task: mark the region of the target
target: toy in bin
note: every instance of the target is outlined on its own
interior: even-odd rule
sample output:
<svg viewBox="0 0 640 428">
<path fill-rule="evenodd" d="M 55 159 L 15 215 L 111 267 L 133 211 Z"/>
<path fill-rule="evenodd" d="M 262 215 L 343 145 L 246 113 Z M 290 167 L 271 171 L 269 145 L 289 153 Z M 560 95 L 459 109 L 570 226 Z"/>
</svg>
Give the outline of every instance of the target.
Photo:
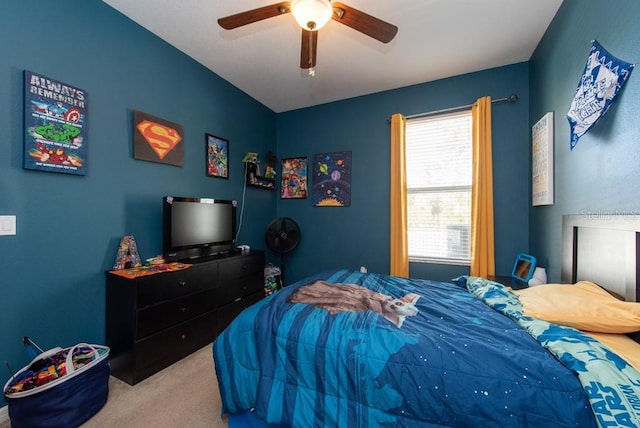
<svg viewBox="0 0 640 428">
<path fill-rule="evenodd" d="M 57 347 L 45 352 L 26 336 L 23 341 L 28 354 L 35 357 L 31 362 L 8 380 L 3 390 L 8 407 L 12 428 L 27 427 L 78 426 L 85 422 L 101 409 L 108 399 L 108 384 L 110 372 L 108 361 L 109 348 L 105 346 L 83 343 L 64 349 Z"/>
<path fill-rule="evenodd" d="M 282 287 L 281 280 L 281 271 L 279 267 L 275 267 L 271 264 L 264 268 L 264 275 L 265 279 L 264 288 L 265 296 L 269 296 Z"/>
</svg>

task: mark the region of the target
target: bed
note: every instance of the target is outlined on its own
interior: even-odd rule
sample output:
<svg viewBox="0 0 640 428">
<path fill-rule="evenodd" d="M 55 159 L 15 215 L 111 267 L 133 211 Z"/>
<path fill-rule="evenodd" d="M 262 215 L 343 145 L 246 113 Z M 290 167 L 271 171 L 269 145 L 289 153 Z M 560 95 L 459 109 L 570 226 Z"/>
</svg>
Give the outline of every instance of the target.
<svg viewBox="0 0 640 428">
<path fill-rule="evenodd" d="M 248 413 L 269 424 L 298 427 L 327 427 L 548 426 L 559 427 L 640 426 L 640 373 L 628 362 L 627 353 L 638 355 L 640 348 L 623 348 L 601 342 L 598 335 L 629 340 L 626 334 L 640 329 L 640 311 L 635 303 L 640 216 L 610 217 L 564 216 L 563 229 L 562 284 L 529 288 L 519 294 L 504 285 L 484 278 L 464 276 L 447 283 L 346 270 L 322 272 L 292 284 L 245 310 L 213 343 L 213 353 L 224 413 L 239 414 Z M 562 319 L 551 322 L 532 316 L 529 312 L 539 294 L 578 292 L 604 300 L 605 309 L 597 305 L 593 319 L 585 316 L 586 328 L 607 331 L 592 332 L 565 325 Z M 583 308 L 569 297 L 552 295 L 552 302 Z M 610 306 L 623 316 L 609 316 Z M 569 322 L 583 317 L 571 312 Z M 633 300 L 622 303 L 618 296 Z M 616 297 L 603 290 L 611 288 Z"/>
</svg>

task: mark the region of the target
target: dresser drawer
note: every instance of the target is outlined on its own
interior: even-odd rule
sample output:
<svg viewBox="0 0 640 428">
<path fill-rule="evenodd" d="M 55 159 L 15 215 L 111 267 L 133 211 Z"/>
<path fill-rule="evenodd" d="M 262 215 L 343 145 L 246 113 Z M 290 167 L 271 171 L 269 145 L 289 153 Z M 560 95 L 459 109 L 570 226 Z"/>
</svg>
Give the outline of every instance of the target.
<svg viewBox="0 0 640 428">
<path fill-rule="evenodd" d="M 247 307 L 251 306 L 256 303 L 265 298 L 264 292 L 263 288 L 258 291 L 246 296 L 243 298 L 244 306 Z"/>
<path fill-rule="evenodd" d="M 216 311 L 211 311 L 186 322 L 182 323 L 139 341 L 135 346 L 135 356 L 136 378 L 133 383 L 138 382 L 212 342 L 216 335 Z"/>
<path fill-rule="evenodd" d="M 221 307 L 217 311 L 217 335 L 221 334 L 224 329 L 246 308 L 256 303 L 264 298 L 264 290 L 262 290 L 255 292 Z"/>
<path fill-rule="evenodd" d="M 227 304 L 237 299 L 261 290 L 264 296 L 264 280 L 262 271 L 247 276 L 226 281 L 221 283 L 217 294 L 218 304 L 221 305 Z"/>
<path fill-rule="evenodd" d="M 258 274 L 262 276 L 264 268 L 264 253 L 256 253 L 233 258 L 219 262 L 219 278 L 221 283 L 246 276 Z"/>
<path fill-rule="evenodd" d="M 143 277 L 137 279 L 138 292 L 137 297 L 137 307 L 140 308 L 160 302 L 207 290 L 215 287 L 218 281 L 218 265 L 214 263 L 208 264 L 194 265 L 189 268 L 178 271 L 165 273 Z"/>
<path fill-rule="evenodd" d="M 171 300 L 155 305 L 146 307 L 137 311 L 137 324 L 136 339 L 140 339 L 167 327 L 186 321 L 194 317 L 214 309 L 217 306 L 216 289 L 194 294 L 180 298 Z"/>
<path fill-rule="evenodd" d="M 217 335 L 220 335 L 225 329 L 245 307 L 243 300 L 236 300 L 218 309 L 217 314 L 217 321 L 216 325 L 217 329 Z"/>
</svg>

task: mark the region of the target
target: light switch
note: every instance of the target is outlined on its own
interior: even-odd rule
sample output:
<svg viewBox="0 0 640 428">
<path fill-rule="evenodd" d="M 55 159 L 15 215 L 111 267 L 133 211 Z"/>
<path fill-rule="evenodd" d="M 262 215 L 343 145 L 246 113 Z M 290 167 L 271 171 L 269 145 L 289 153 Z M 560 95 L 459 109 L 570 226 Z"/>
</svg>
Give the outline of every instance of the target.
<svg viewBox="0 0 640 428">
<path fill-rule="evenodd" d="M 16 235 L 16 215 L 5 215 L 0 217 L 0 235 Z"/>
</svg>

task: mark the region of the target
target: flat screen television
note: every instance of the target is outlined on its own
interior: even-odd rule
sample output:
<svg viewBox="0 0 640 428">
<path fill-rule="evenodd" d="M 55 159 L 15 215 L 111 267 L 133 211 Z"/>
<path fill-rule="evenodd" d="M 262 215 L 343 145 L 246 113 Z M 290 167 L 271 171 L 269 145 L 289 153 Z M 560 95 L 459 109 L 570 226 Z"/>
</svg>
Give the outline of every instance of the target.
<svg viewBox="0 0 640 428">
<path fill-rule="evenodd" d="M 236 219 L 236 201 L 206 198 L 166 196 L 163 199 L 163 256 L 166 261 L 197 261 L 223 253 L 229 253 L 235 251 Z"/>
</svg>

